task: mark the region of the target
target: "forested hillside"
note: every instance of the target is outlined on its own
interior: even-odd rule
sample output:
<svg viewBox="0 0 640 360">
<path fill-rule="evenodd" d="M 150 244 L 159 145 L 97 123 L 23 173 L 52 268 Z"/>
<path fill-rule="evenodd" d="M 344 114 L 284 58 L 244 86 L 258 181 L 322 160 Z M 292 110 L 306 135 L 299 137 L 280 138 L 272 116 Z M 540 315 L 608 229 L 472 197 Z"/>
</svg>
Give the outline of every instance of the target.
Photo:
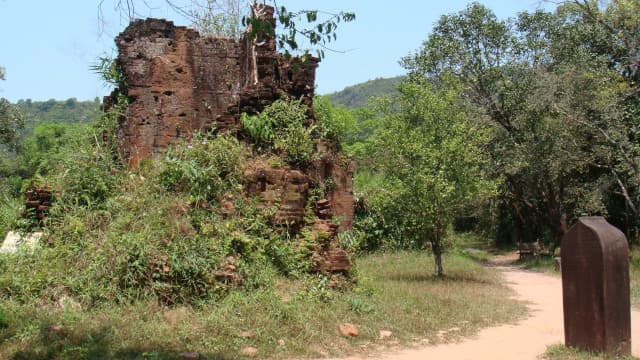
<svg viewBox="0 0 640 360">
<path fill-rule="evenodd" d="M 378 78 L 361 83 L 349 86 L 340 91 L 326 95 L 333 103 L 342 105 L 348 108 L 353 109 L 360 108 L 366 105 L 370 99 L 386 95 L 397 94 L 396 87 L 405 77 L 403 76 L 396 76 L 398 77 L 386 78 Z"/>
<path fill-rule="evenodd" d="M 5 194 L 18 195 L 27 180 L 37 174 L 46 174 L 53 159 L 60 159 L 62 149 L 70 147 L 82 133 L 90 132 L 90 124 L 94 123 L 101 117 L 100 102 L 98 98 L 93 101 L 79 101 L 74 98 L 59 100 L 52 99 L 45 101 L 20 100 L 14 104 L 5 101 L 0 113 L 0 119 L 3 113 L 2 109 L 7 109 L 5 122 L 1 122 L 3 131 L 2 137 L 4 141 L 0 141 L 0 188 Z M 7 224 L 0 227 L 6 229 Z"/>
<path fill-rule="evenodd" d="M 42 123 L 55 123 L 80 124 L 95 121 L 100 117 L 100 101 L 97 97 L 94 101 L 79 101 L 73 97 L 66 100 L 60 100 L 50 99 L 46 101 L 33 101 L 30 99 L 22 99 L 17 101 L 16 106 L 22 114 L 25 122 L 25 133 L 30 134 L 35 126 Z"/>
</svg>

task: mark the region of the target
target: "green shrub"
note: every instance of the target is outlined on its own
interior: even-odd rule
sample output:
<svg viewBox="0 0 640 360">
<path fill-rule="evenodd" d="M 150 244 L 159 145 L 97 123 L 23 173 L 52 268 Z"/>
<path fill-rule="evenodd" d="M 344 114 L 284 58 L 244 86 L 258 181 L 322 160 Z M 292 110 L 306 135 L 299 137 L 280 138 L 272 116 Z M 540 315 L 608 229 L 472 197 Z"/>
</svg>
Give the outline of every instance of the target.
<svg viewBox="0 0 640 360">
<path fill-rule="evenodd" d="M 274 145 L 276 152 L 283 154 L 287 162 L 293 165 L 298 165 L 305 166 L 311 159 L 315 149 L 314 142 L 311 136 L 312 129 L 304 126 L 303 124 L 291 124 L 282 131 L 280 135 L 275 138 Z"/>
<path fill-rule="evenodd" d="M 2 242 L 11 228 L 16 222 L 20 216 L 23 206 L 20 198 L 7 196 L 0 196 L 0 242 Z M 0 190 L 2 190 L 1 186 Z"/>
<path fill-rule="evenodd" d="M 241 117 L 241 121 L 244 127 L 244 132 L 252 139 L 259 151 L 272 151 L 283 156 L 288 163 L 293 165 L 304 166 L 310 161 L 314 151 L 314 141 L 312 135 L 316 127 L 308 124 L 307 109 L 300 101 L 292 101 L 278 100 L 265 108 L 258 116 L 249 116 L 244 113 Z"/>
<path fill-rule="evenodd" d="M 0 306 L 0 331 L 9 327 L 9 321 L 8 316 L 2 306 Z"/>
<path fill-rule="evenodd" d="M 333 104 L 329 98 L 325 96 L 318 96 L 314 98 L 314 114 L 317 120 L 321 138 L 340 143 L 350 144 L 358 140 L 357 127 L 353 112 L 340 105 Z"/>
<path fill-rule="evenodd" d="M 308 232 L 291 233 L 288 228 L 275 226 L 272 221 L 276 208 L 261 208 L 258 200 L 247 197 L 243 187 L 242 167 L 247 148 L 234 137 L 227 135 L 211 138 L 197 133 L 191 141 L 178 144 L 132 171 L 122 167 L 100 143 L 83 142 L 74 155 L 56 163 L 47 177 L 40 179 L 56 189 L 62 189 L 50 212 L 42 249 L 34 254 L 6 258 L 0 267 L 15 269 L 12 273 L 0 271 L 0 298 L 29 303 L 37 299 L 55 301 L 68 296 L 88 307 L 109 303 L 129 303 L 137 301 L 156 300 L 165 304 L 194 303 L 219 299 L 235 287 L 256 288 L 272 286 L 277 274 L 296 275 L 308 269 L 310 264 Z"/>
<path fill-rule="evenodd" d="M 189 200 L 193 202 L 221 200 L 218 198 L 225 192 L 241 184 L 240 158 L 242 147 L 236 138 L 226 135 L 211 139 L 199 134 L 190 142 L 184 142 L 168 150 L 160 169 L 160 178 L 162 183 L 168 190 L 181 191 L 189 194 Z"/>
</svg>

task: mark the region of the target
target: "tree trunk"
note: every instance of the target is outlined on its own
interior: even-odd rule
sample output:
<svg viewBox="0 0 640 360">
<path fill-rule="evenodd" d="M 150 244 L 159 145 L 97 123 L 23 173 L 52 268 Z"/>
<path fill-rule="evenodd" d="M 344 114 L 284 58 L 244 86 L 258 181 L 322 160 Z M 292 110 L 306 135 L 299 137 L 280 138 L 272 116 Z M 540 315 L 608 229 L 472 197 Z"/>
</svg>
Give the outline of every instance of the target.
<svg viewBox="0 0 640 360">
<path fill-rule="evenodd" d="M 445 274 L 444 273 L 442 265 L 442 255 L 440 252 L 436 253 L 434 251 L 435 265 L 435 273 L 437 277 L 441 277 Z"/>
<path fill-rule="evenodd" d="M 438 278 L 444 275 L 442 263 L 442 249 L 440 235 L 436 229 L 434 237 L 431 242 L 432 246 L 432 251 L 434 256 L 435 268 L 435 274 Z"/>
</svg>

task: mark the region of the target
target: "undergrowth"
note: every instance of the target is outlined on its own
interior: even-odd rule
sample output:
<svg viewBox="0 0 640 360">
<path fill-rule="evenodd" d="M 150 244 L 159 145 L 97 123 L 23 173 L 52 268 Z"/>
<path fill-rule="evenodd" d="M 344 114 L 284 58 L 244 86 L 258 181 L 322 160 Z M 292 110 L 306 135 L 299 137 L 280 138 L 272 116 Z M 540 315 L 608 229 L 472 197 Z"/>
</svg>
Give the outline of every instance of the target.
<svg viewBox="0 0 640 360">
<path fill-rule="evenodd" d="M 640 306 L 640 250 L 637 245 L 632 248 L 631 252 L 630 261 L 630 288 L 631 304 L 634 306 Z"/>
<path fill-rule="evenodd" d="M 449 342 L 474 334 L 481 328 L 515 320 L 526 313 L 525 305 L 510 298 L 511 293 L 495 272 L 465 257 L 454 254 L 445 256 L 448 267 L 447 278 L 439 279 L 431 275 L 431 259 L 426 251 L 413 251 L 370 255 L 357 259 L 357 281 L 349 291 L 330 288 L 331 279 L 321 275 L 307 275 L 297 278 L 273 276 L 274 286 L 255 289 L 234 288 L 220 300 L 168 307 L 143 299 L 122 304 L 106 303 L 87 309 L 67 304 L 53 304 L 36 301 L 25 303 L 10 299 L 3 302 L 4 320 L 0 316 L 0 358 L 27 359 L 84 359 L 107 358 L 130 359 L 179 359 L 182 352 L 198 352 L 201 359 L 242 359 L 241 350 L 249 346 L 258 349 L 257 358 L 316 357 L 335 356 L 358 352 L 377 352 L 402 346 L 416 346 Z M 355 324 L 361 333 L 356 339 L 339 336 L 338 325 L 346 322 Z M 392 331 L 392 338 L 379 340 L 379 330 Z"/>
<path fill-rule="evenodd" d="M 305 166 L 311 161 L 315 150 L 314 137 L 316 126 L 308 123 L 307 112 L 307 107 L 302 104 L 301 100 L 295 101 L 278 100 L 264 109 L 258 116 L 249 116 L 242 113 L 241 120 L 245 133 L 251 138 L 260 152 L 274 152 L 282 157 L 288 163 L 295 166 Z"/>
<path fill-rule="evenodd" d="M 126 304 L 141 301 L 155 301 L 167 305 L 218 301 L 234 287 L 253 289 L 272 286 L 276 276 L 298 276 L 310 268 L 311 242 L 307 238 L 309 231 L 292 232 L 289 228 L 272 223 L 275 208 L 264 207 L 246 193 L 243 172 L 253 148 L 229 135 L 211 136 L 199 133 L 129 171 L 118 158 L 115 134 L 118 117 L 126 98 L 113 111 L 106 114 L 94 130 L 71 142 L 63 155 L 52 157 L 45 170 L 32 181 L 55 190 L 56 199 L 46 219 L 41 246 L 37 251 L 25 251 L 20 254 L 0 257 L 0 299 L 26 304 L 36 301 L 52 304 L 69 298 L 86 309 L 108 303 Z M 15 217 L 7 203 L 0 213 L 2 219 Z"/>
<path fill-rule="evenodd" d="M 544 359 L 551 360 L 637 360 L 637 357 L 629 356 L 620 356 L 604 354 L 600 354 L 583 351 L 559 344 L 557 345 L 549 346 L 543 357 Z"/>
</svg>

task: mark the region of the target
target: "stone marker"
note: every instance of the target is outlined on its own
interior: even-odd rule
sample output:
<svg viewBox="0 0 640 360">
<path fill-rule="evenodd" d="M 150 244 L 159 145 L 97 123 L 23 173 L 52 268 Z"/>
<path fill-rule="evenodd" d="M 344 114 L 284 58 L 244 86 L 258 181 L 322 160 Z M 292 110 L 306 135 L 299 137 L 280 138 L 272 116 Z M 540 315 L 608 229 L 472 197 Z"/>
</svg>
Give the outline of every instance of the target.
<svg viewBox="0 0 640 360">
<path fill-rule="evenodd" d="M 42 232 L 36 232 L 24 234 L 14 231 L 10 231 L 6 236 L 0 248 L 0 253 L 16 253 L 19 247 L 24 246 L 30 249 L 34 247 L 39 241 L 43 234 Z"/>
<path fill-rule="evenodd" d="M 565 344 L 589 351 L 603 352 L 630 356 L 631 348 L 630 301 L 629 276 L 629 249 L 625 235 L 602 217 L 583 217 L 566 233 L 562 240 L 561 251 Z"/>
</svg>

